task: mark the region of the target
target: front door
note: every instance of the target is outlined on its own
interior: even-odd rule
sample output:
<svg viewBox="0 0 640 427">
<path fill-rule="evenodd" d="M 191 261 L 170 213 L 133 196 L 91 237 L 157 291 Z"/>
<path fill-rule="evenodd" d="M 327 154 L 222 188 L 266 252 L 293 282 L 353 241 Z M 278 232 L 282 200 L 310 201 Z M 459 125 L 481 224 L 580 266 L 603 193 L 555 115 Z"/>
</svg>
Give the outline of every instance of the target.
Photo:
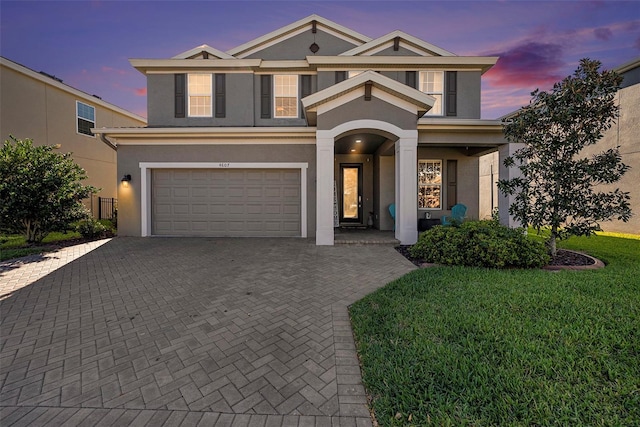
<svg viewBox="0 0 640 427">
<path fill-rule="evenodd" d="M 362 223 L 362 164 L 340 164 L 341 198 L 341 217 L 340 222 L 349 223 Z"/>
</svg>

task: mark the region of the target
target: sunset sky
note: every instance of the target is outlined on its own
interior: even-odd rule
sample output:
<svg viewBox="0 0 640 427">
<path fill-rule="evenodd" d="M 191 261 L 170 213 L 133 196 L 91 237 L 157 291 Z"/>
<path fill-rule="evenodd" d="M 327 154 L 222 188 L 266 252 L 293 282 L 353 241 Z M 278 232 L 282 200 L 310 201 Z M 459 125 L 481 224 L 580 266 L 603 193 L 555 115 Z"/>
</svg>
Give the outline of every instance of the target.
<svg viewBox="0 0 640 427">
<path fill-rule="evenodd" d="M 2 1 L 0 5 L 0 55 L 37 71 L 44 71 L 63 79 L 65 83 L 133 112 L 146 117 L 146 78 L 128 63 L 129 58 L 168 58 L 202 44 L 225 51 L 314 13 L 373 38 L 398 29 L 459 55 L 500 56 L 498 64 L 483 77 L 482 117 L 490 119 L 499 117 L 528 103 L 531 91 L 537 88 L 549 89 L 553 83 L 572 73 L 581 58 L 599 59 L 608 70 L 640 57 L 640 1 L 345 1 L 339 2 L 319 1 L 256 2 L 246 1 Z"/>
</svg>

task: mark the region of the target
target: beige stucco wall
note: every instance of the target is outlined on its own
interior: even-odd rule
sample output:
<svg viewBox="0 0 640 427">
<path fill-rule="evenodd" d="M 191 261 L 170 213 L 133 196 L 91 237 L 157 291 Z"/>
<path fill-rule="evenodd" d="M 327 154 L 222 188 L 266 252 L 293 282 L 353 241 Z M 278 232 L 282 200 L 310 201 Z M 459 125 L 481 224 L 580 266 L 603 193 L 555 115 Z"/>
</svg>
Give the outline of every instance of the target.
<svg viewBox="0 0 640 427">
<path fill-rule="evenodd" d="M 0 136 L 4 142 L 11 135 L 19 139 L 32 138 L 36 145 L 60 144 L 60 152 L 72 152 L 75 162 L 86 170 L 88 179 L 83 182 L 101 189 L 97 196 L 110 198 L 117 197 L 116 152 L 98 138 L 77 133 L 76 112 L 76 100 L 95 107 L 96 127 L 118 127 L 145 126 L 144 121 L 137 120 L 120 112 L 112 110 L 97 102 L 92 102 L 92 97 L 83 98 L 8 67 L 2 66 L 0 74 Z M 97 215 L 97 202 L 94 198 L 94 215 Z"/>
<path fill-rule="evenodd" d="M 630 192 L 631 200 L 631 209 L 634 214 L 631 220 L 626 223 L 622 221 L 614 220 L 610 222 L 604 222 L 600 224 L 603 230 L 608 231 L 625 233 L 640 234 L 640 193 L 637 188 L 640 181 L 640 83 L 620 90 L 617 94 L 617 101 L 620 108 L 620 116 L 616 125 L 607 131 L 598 143 L 583 150 L 584 154 L 589 156 L 602 151 L 619 146 L 622 161 L 631 167 L 619 182 L 614 184 L 595 187 L 607 191 L 619 188 L 623 191 Z"/>
</svg>

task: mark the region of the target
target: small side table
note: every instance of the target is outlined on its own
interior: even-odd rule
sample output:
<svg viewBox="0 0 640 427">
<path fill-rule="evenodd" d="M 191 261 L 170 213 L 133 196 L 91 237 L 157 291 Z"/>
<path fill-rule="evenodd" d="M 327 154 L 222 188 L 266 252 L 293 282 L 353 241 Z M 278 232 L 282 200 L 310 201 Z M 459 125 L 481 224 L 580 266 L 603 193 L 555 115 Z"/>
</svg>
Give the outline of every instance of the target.
<svg viewBox="0 0 640 427">
<path fill-rule="evenodd" d="M 419 219 L 418 222 L 418 231 L 422 232 L 430 229 L 435 226 L 440 224 L 440 219 Z"/>
</svg>

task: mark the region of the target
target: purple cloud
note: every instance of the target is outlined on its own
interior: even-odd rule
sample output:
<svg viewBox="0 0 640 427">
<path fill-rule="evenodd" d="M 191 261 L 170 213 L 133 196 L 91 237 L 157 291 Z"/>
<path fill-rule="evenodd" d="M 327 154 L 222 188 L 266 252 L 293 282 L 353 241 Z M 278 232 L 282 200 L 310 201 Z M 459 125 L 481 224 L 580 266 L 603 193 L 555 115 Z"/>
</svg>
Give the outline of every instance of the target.
<svg viewBox="0 0 640 427">
<path fill-rule="evenodd" d="M 564 53 L 562 45 L 550 43 L 541 43 L 533 41 L 526 41 L 501 52 L 488 53 L 488 56 L 499 56 L 498 63 L 486 74 L 486 78 L 493 87 L 512 87 L 516 88 L 529 87 L 547 87 L 562 79 L 564 63 L 562 59 Z"/>
<path fill-rule="evenodd" d="M 634 45 L 634 47 L 639 50 L 640 50 L 640 36 L 635 40 Z"/>
<path fill-rule="evenodd" d="M 611 29 L 604 27 L 606 28 L 598 28 L 594 29 L 594 33 L 595 37 L 599 39 L 604 41 L 608 41 L 613 35 L 613 33 Z"/>
</svg>

